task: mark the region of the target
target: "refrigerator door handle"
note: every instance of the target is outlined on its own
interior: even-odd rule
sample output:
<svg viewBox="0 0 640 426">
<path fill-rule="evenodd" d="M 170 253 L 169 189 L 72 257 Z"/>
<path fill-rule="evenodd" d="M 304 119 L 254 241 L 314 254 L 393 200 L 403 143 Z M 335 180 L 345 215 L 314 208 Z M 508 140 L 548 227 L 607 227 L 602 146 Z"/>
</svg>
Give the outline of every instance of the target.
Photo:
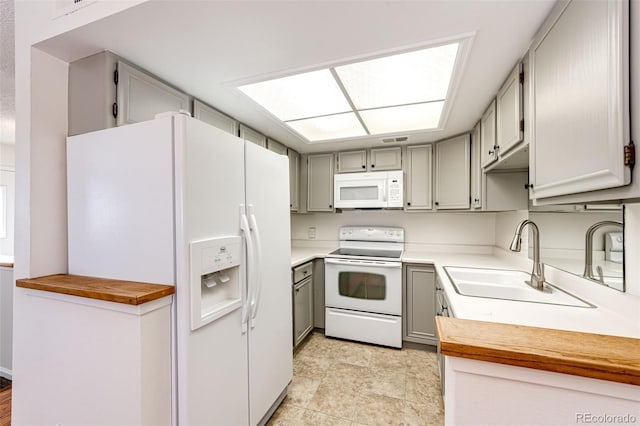
<svg viewBox="0 0 640 426">
<path fill-rule="evenodd" d="M 240 226 L 245 238 L 247 250 L 247 285 L 242 285 L 242 296 L 243 300 L 242 309 L 242 329 L 243 335 L 247 330 L 247 324 L 249 320 L 250 307 L 249 306 L 250 294 L 253 292 L 251 283 L 255 280 L 256 275 L 253 269 L 254 266 L 255 254 L 251 232 L 247 216 L 244 211 L 244 205 L 241 205 L 240 210 L 241 210 L 240 217 Z"/>
<path fill-rule="evenodd" d="M 255 255 L 254 272 L 254 286 L 251 304 L 251 316 L 250 320 L 251 324 L 251 328 L 255 328 L 255 319 L 258 311 L 262 282 L 260 275 L 262 260 L 262 248 L 259 230 L 256 219 L 253 205 L 248 205 L 249 221 L 252 233 L 255 237 L 255 246 L 254 251 Z"/>
</svg>

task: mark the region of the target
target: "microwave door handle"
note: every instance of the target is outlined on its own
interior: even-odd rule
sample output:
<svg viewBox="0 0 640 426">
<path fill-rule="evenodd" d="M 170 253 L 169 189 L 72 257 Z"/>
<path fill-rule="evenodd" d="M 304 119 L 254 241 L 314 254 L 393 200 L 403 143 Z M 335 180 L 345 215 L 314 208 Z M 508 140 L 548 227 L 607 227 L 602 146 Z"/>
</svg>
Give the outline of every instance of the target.
<svg viewBox="0 0 640 426">
<path fill-rule="evenodd" d="M 381 186 L 382 186 L 383 202 L 387 203 L 387 182 L 385 181 L 384 180 Z"/>
</svg>

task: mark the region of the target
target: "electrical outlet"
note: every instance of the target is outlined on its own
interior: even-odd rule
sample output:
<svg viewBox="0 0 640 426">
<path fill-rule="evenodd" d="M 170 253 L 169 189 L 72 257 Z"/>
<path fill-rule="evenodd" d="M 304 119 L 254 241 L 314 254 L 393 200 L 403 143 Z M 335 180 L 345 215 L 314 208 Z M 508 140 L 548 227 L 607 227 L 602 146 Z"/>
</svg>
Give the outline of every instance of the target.
<svg viewBox="0 0 640 426">
<path fill-rule="evenodd" d="M 311 239 L 315 239 L 316 237 L 316 228 L 314 227 L 309 227 L 308 230 L 308 238 Z"/>
</svg>

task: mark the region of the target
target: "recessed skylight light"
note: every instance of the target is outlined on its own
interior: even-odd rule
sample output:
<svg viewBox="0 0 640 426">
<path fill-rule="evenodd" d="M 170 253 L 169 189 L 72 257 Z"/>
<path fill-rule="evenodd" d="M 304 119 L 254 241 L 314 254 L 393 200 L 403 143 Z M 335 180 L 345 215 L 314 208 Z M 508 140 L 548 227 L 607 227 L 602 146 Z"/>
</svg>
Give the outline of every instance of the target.
<svg viewBox="0 0 640 426">
<path fill-rule="evenodd" d="M 428 128 L 437 128 L 439 123 L 444 102 L 434 102 L 383 108 L 360 111 L 360 115 L 371 134 L 380 134 L 397 132 L 418 130 Z"/>
<path fill-rule="evenodd" d="M 446 45 L 402 54 L 336 67 L 335 69 L 349 96 L 358 110 L 415 103 L 445 99 L 449 85 L 458 49 L 458 43 Z"/>
<path fill-rule="evenodd" d="M 351 137 L 366 136 L 367 134 L 354 112 L 339 114 L 286 122 L 286 124 L 305 137 L 310 141 L 317 141 Z"/>
<path fill-rule="evenodd" d="M 462 39 L 451 43 L 359 62 L 238 87 L 246 94 L 310 142 L 323 141 L 398 132 L 438 129 L 443 127 L 443 113 L 449 110 L 448 102 L 452 92 L 451 86 L 455 76 L 461 72 L 460 60 L 461 50 L 468 51 L 468 39 Z"/>
<path fill-rule="evenodd" d="M 276 79 L 239 87 L 242 91 L 282 121 L 294 120 L 344 112 L 350 112 L 352 109 L 346 99 L 331 73 L 328 69 Z"/>
</svg>

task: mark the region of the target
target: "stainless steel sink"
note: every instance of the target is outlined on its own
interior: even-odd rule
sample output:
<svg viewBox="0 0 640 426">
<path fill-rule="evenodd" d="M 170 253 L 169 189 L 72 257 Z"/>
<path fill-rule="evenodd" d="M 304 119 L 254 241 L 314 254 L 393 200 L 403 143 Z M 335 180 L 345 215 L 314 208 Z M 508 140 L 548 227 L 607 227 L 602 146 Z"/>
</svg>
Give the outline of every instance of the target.
<svg viewBox="0 0 640 426">
<path fill-rule="evenodd" d="M 457 293 L 467 296 L 518 301 L 524 302 L 539 303 L 580 307 L 594 307 L 594 306 L 548 283 L 545 283 L 545 290 L 541 291 L 533 288 L 528 284 L 531 274 L 523 271 L 479 268 L 455 267 L 448 266 L 444 268 L 454 286 Z"/>
</svg>

